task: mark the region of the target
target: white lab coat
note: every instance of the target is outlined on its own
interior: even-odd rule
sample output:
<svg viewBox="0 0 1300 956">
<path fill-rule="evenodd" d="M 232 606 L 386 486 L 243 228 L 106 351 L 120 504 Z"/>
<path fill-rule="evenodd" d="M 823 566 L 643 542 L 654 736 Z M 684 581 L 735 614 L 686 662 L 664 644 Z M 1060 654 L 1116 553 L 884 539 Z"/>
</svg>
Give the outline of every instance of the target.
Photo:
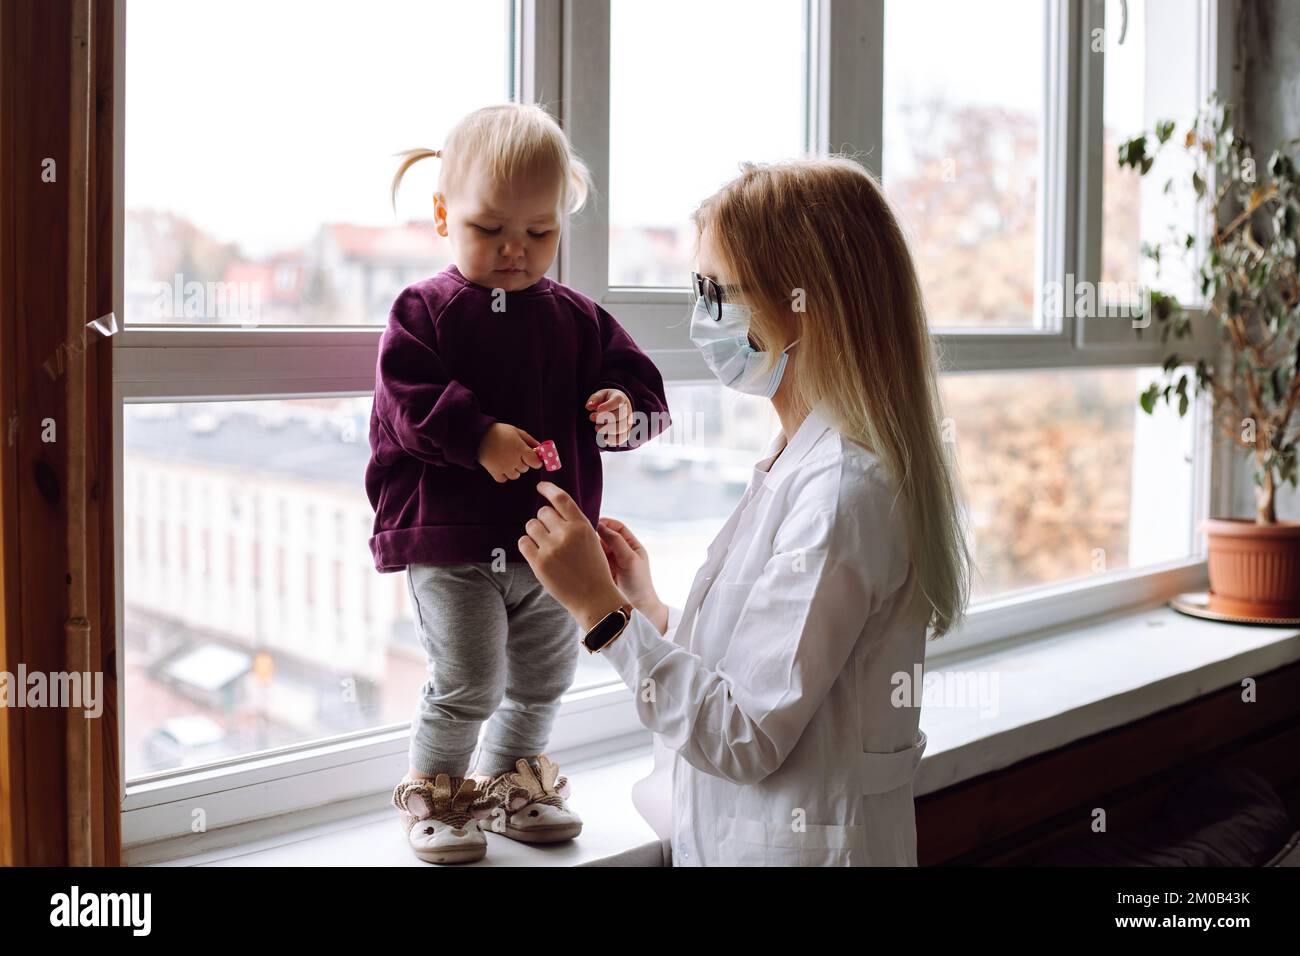
<svg viewBox="0 0 1300 956">
<path fill-rule="evenodd" d="M 919 729 L 920 707 L 892 705 L 898 674 L 912 681 L 923 662 L 928 612 L 910 604 L 914 586 L 901 498 L 887 469 L 867 450 L 845 439 L 814 411 L 787 444 L 780 435 L 754 469 L 748 489 L 708 551 L 683 609 L 672 613 L 664 636 L 640 613 L 603 653 L 631 688 L 640 719 L 656 736 L 656 772 L 634 787 L 634 803 L 663 839 L 671 839 L 673 865 L 917 865 L 912 781 L 927 739 Z"/>
</svg>

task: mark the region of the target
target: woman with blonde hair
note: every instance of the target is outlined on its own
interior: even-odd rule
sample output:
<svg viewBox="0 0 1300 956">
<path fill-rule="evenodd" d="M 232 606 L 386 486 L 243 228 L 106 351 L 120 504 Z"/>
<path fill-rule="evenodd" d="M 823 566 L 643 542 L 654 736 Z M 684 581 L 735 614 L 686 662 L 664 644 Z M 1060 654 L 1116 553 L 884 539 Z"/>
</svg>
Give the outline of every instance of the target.
<svg viewBox="0 0 1300 956">
<path fill-rule="evenodd" d="M 927 740 L 919 729 L 920 673 L 928 631 L 940 637 L 959 625 L 968 598 L 970 562 L 952 464 L 942 440 L 934 351 L 912 260 L 899 224 L 873 177 L 850 159 L 834 157 L 742 166 L 742 173 L 699 207 L 692 338 L 710 369 L 729 388 L 770 398 L 783 427 L 734 512 L 711 546 L 682 611 L 667 608 L 654 591 L 647 552 L 622 522 L 602 517 L 594 531 L 565 492 L 545 482 L 538 487 L 551 503 L 527 523 L 518 547 L 545 587 L 579 621 L 588 650 L 604 654 L 631 688 L 640 721 L 656 734 L 657 756 L 671 757 L 671 813 L 656 812 L 654 780 L 638 790 L 638 806 L 670 845 L 673 865 L 916 865 L 916 844 L 912 781 Z"/>
</svg>

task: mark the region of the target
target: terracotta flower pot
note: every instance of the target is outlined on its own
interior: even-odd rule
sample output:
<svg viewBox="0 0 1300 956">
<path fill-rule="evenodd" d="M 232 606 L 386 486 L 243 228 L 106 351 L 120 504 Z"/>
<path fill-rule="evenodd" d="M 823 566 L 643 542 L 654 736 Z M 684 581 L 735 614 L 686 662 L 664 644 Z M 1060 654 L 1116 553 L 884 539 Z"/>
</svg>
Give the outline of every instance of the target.
<svg viewBox="0 0 1300 956">
<path fill-rule="evenodd" d="M 1208 537 L 1209 608 L 1220 613 L 1250 617 L 1300 617 L 1300 521 L 1285 521 L 1270 525 L 1257 525 L 1253 520 L 1232 518 L 1209 518 L 1202 525 Z"/>
</svg>

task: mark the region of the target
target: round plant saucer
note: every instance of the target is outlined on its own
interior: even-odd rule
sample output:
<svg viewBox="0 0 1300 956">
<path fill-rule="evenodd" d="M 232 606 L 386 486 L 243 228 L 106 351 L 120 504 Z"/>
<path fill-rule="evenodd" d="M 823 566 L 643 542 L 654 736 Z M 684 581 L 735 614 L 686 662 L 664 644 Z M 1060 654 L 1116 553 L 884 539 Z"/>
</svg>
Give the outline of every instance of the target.
<svg viewBox="0 0 1300 956">
<path fill-rule="evenodd" d="M 1300 625 L 1300 617 L 1259 617 L 1234 615 L 1210 609 L 1208 605 L 1209 592 L 1190 592 L 1181 594 L 1170 600 L 1169 604 L 1175 610 L 1190 616 L 1211 620 L 1233 623 L 1266 626 L 1289 626 Z"/>
</svg>

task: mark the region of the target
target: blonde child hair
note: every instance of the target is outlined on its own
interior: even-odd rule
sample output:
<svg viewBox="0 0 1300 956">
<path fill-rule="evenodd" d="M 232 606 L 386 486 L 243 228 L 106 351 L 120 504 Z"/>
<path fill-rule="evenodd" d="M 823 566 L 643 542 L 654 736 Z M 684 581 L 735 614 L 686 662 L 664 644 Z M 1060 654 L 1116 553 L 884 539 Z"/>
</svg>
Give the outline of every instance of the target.
<svg viewBox="0 0 1300 956">
<path fill-rule="evenodd" d="M 840 156 L 766 164 L 742 163 L 741 174 L 704 202 L 693 216 L 698 237 L 706 228 L 753 312 L 750 330 L 756 346 L 776 361 L 778 352 L 797 337 L 797 398 L 803 409 L 823 408 L 843 436 L 864 446 L 890 468 L 904 500 L 913 562 L 918 578 L 917 596 L 929 603 L 932 635 L 939 638 L 961 623 L 969 597 L 971 563 L 953 463 L 941 437 L 942 406 L 937 384 L 936 360 L 916 271 L 903 233 L 876 180 L 855 161 Z"/>
<path fill-rule="evenodd" d="M 427 158 L 440 158 L 442 162 L 438 180 L 438 191 L 451 197 L 470 167 L 485 163 L 493 182 L 506 182 L 520 177 L 553 176 L 562 183 L 561 208 L 572 215 L 583 207 L 593 185 L 587 167 L 574 151 L 567 137 L 556 121 L 538 104 L 507 103 L 480 108 L 468 114 L 452 127 L 441 150 L 413 149 L 397 154 L 403 158 L 391 183 L 391 198 L 395 209 L 397 193 L 403 176 L 413 164 Z"/>
</svg>

